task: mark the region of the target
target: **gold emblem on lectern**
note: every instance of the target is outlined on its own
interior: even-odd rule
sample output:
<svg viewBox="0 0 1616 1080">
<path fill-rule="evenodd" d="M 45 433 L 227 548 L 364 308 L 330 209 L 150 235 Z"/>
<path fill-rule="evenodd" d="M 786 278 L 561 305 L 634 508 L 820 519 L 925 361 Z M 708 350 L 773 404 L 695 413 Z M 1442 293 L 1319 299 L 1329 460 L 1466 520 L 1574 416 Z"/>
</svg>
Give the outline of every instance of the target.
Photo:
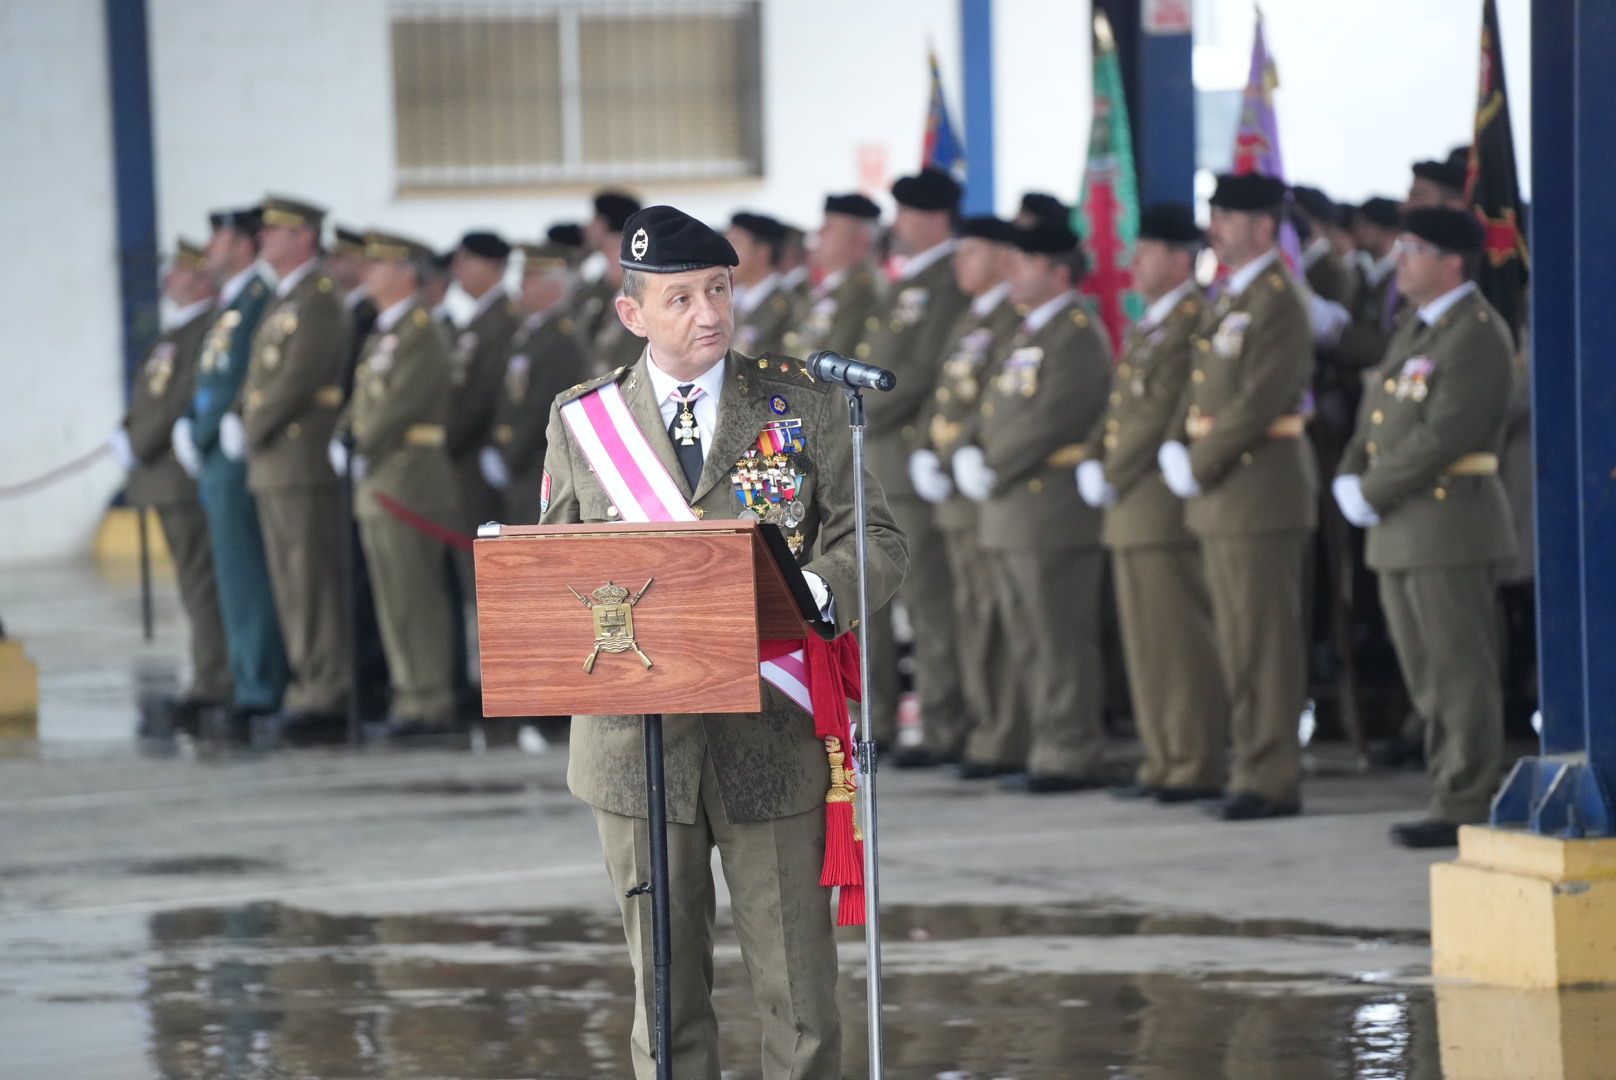
<svg viewBox="0 0 1616 1080">
<path fill-rule="evenodd" d="M 644 586 L 631 598 L 629 590 L 610 581 L 586 597 L 568 585 L 568 589 L 584 606 L 592 611 L 596 635 L 594 647 L 584 663 L 585 674 L 591 673 L 600 652 L 615 653 L 633 651 L 650 670 L 653 661 L 638 647 L 635 637 L 632 610 L 653 583 L 649 578 Z"/>
</svg>

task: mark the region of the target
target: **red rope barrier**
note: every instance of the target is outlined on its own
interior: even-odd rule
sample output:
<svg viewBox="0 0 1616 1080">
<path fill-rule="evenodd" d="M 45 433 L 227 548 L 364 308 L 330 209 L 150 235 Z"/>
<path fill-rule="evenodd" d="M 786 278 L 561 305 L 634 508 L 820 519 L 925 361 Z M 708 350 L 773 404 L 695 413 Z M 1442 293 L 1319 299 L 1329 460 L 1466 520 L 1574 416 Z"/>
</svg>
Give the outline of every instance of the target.
<svg viewBox="0 0 1616 1080">
<path fill-rule="evenodd" d="M 81 456 L 31 479 L 14 484 L 0 485 L 0 500 L 13 498 L 46 488 L 59 481 L 88 468 L 110 452 L 109 447 L 104 444 Z"/>
<path fill-rule="evenodd" d="M 472 537 L 444 527 L 406 507 L 383 493 L 375 492 L 373 496 L 378 505 L 397 520 L 423 534 L 460 550 L 471 551 L 473 547 Z"/>
</svg>

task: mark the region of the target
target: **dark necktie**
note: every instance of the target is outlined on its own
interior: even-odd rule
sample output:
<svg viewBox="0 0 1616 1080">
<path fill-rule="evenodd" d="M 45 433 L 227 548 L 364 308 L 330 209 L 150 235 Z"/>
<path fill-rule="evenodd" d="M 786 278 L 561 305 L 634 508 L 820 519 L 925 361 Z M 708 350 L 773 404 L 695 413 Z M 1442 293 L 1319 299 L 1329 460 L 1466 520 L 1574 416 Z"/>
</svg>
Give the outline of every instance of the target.
<svg viewBox="0 0 1616 1080">
<path fill-rule="evenodd" d="M 703 469 L 703 456 L 699 429 L 695 421 L 693 410 L 694 401 L 701 395 L 701 390 L 692 384 L 685 384 L 678 387 L 675 396 L 677 407 L 674 417 L 669 427 L 669 434 L 682 470 L 693 494 Z"/>
</svg>

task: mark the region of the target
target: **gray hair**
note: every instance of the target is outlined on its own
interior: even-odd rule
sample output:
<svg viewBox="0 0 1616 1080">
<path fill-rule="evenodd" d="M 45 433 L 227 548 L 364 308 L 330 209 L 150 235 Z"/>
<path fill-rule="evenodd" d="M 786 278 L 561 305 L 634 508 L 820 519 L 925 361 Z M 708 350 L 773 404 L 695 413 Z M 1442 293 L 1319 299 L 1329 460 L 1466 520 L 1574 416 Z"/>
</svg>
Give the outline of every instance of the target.
<svg viewBox="0 0 1616 1080">
<path fill-rule="evenodd" d="M 645 272 L 624 267 L 621 289 L 622 295 L 637 302 L 642 301 L 646 290 L 646 276 Z"/>
</svg>

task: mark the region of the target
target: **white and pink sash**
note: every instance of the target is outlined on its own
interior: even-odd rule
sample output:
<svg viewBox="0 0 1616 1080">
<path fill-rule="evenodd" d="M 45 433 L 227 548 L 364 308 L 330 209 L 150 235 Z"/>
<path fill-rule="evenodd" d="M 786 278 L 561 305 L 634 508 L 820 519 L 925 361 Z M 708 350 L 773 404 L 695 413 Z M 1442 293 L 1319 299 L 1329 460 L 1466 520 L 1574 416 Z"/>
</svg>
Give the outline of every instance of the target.
<svg viewBox="0 0 1616 1080">
<path fill-rule="evenodd" d="M 699 520 L 673 478 L 658 457 L 630 411 L 617 383 L 609 383 L 562 406 L 559 412 L 624 522 L 651 523 Z M 813 716 L 804 651 L 800 649 L 760 663 L 760 675 L 802 708 Z"/>
</svg>

